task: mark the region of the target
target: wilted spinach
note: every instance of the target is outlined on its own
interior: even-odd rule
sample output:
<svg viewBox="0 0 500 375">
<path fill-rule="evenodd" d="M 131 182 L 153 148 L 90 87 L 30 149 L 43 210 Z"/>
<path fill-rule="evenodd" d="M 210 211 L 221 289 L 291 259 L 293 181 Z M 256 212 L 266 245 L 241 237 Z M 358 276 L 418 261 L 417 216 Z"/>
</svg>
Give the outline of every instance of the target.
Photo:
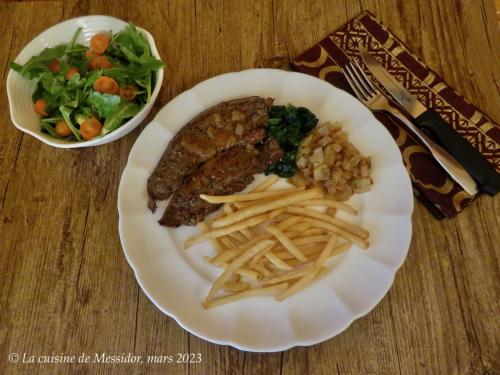
<svg viewBox="0 0 500 375">
<path fill-rule="evenodd" d="M 266 137 L 273 137 L 278 141 L 285 154 L 282 160 L 273 164 L 267 168 L 265 174 L 275 174 L 281 177 L 290 177 L 294 175 L 296 170 L 295 158 L 300 142 L 306 135 L 311 130 L 317 125 L 318 121 L 317 117 L 308 109 L 304 107 L 296 107 L 289 104 L 286 106 L 273 106 L 269 113 L 269 119 Z"/>
</svg>

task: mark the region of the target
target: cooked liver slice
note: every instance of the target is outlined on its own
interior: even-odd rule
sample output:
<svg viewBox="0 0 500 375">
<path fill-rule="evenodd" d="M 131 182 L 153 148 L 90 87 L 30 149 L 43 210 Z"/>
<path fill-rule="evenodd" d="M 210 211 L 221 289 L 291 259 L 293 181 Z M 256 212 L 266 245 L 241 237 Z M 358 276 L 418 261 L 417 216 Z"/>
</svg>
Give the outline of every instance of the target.
<svg viewBox="0 0 500 375">
<path fill-rule="evenodd" d="M 194 225 L 200 221 L 208 214 L 218 209 L 221 205 L 209 203 L 199 198 L 199 194 L 218 195 L 231 194 L 242 190 L 254 180 L 253 174 L 261 173 L 271 164 L 280 160 L 284 154 L 276 140 L 272 139 L 257 147 L 250 145 L 239 145 L 220 153 L 202 165 L 189 177 L 185 180 L 173 195 L 160 221 L 162 225 L 177 227 L 183 225 Z"/>
<path fill-rule="evenodd" d="M 268 114 L 273 102 L 272 98 L 249 97 L 220 103 L 201 113 L 183 127 L 170 142 L 147 183 L 147 190 L 149 198 L 149 206 L 153 211 L 156 206 L 155 200 L 165 200 L 178 189 L 182 182 L 202 164 L 215 156 L 219 153 L 238 145 L 256 144 L 264 139 L 268 120 Z"/>
</svg>

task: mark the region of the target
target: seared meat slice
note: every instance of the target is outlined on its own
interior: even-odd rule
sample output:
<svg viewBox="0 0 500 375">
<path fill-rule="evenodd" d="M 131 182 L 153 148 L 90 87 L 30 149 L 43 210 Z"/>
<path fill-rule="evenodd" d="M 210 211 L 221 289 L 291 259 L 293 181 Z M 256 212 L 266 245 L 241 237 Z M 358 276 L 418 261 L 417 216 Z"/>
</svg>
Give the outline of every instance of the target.
<svg viewBox="0 0 500 375">
<path fill-rule="evenodd" d="M 183 225 L 194 225 L 202 220 L 208 214 L 218 209 L 222 205 L 209 203 L 199 198 L 199 194 L 220 195 L 231 194 L 242 190 L 254 180 L 253 175 L 264 171 L 269 165 L 282 159 L 283 153 L 277 141 L 271 139 L 263 145 L 256 147 L 250 145 L 242 146 L 241 144 L 219 154 L 198 168 L 179 188 L 173 195 L 161 219 L 159 224 L 175 227 Z"/>
<path fill-rule="evenodd" d="M 268 114 L 273 102 L 272 98 L 249 97 L 240 99 L 223 102 L 201 113 L 184 126 L 171 141 L 152 174 L 148 179 L 147 186 L 150 207 L 153 211 L 155 207 L 155 200 L 164 200 L 177 190 L 184 178 L 188 176 L 202 163 L 214 157 L 217 153 L 231 148 L 237 145 L 255 144 L 263 140 L 268 121 Z"/>
</svg>

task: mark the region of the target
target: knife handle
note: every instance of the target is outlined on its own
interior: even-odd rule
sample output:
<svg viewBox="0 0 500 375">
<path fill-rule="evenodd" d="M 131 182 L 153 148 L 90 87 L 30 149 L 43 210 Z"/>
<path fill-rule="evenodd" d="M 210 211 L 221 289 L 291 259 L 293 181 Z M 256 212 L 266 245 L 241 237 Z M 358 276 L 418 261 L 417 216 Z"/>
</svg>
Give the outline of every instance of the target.
<svg viewBox="0 0 500 375">
<path fill-rule="evenodd" d="M 436 111 L 429 109 L 416 118 L 415 121 L 418 126 L 427 130 L 442 144 L 469 173 L 476 181 L 480 191 L 493 197 L 500 189 L 500 176 L 489 162 L 459 134 L 446 123 Z"/>
</svg>

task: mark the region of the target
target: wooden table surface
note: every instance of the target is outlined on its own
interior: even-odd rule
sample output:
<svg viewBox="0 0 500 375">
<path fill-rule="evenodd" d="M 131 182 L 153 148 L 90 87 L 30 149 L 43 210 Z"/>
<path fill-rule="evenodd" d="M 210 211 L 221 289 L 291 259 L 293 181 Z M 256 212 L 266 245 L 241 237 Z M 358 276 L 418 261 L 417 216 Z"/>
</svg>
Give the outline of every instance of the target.
<svg viewBox="0 0 500 375">
<path fill-rule="evenodd" d="M 269 354 L 247 353 L 228 347 L 214 345 L 187 333 L 175 321 L 162 314 L 141 291 L 120 247 L 117 225 L 117 187 L 131 147 L 147 122 L 124 138 L 107 145 L 79 150 L 54 149 L 15 129 L 10 120 L 6 90 L 0 90 L 0 374 L 68 374 L 72 373 L 135 374 L 151 373 L 190 374 L 500 374 L 500 253 L 500 198 L 482 197 L 454 220 L 437 221 L 418 203 L 412 219 L 414 234 L 407 260 L 397 275 L 392 289 L 375 309 L 338 336 L 318 345 Z M 493 1 L 466 0 L 334 1 L 201 1 L 35 1 L 0 3 L 0 74 L 4 88 L 9 63 L 35 35 L 62 20 L 88 14 L 106 14 L 132 21 L 153 33 L 162 57 L 168 62 L 168 72 L 151 117 L 172 98 L 197 83 L 218 74 L 287 61 L 366 8 L 370 10 L 429 65 L 495 121 L 500 123 L 500 36 Z M 75 355 L 101 353 L 117 355 L 130 353 L 138 355 L 173 355 L 186 352 L 201 353 L 201 364 L 130 365 L 92 364 L 69 365 L 9 363 L 9 353 L 38 356 L 56 354 Z"/>
</svg>

